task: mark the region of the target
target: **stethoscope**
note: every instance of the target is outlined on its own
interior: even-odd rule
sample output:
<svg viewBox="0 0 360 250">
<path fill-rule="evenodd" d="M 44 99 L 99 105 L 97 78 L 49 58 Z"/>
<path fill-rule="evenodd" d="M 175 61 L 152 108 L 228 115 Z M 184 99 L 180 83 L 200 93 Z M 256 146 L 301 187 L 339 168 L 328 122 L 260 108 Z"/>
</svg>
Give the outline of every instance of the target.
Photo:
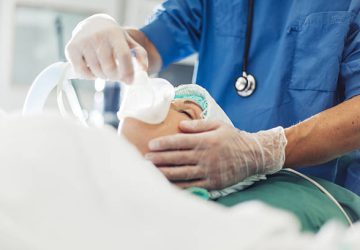
<svg viewBox="0 0 360 250">
<path fill-rule="evenodd" d="M 255 0 L 249 0 L 249 10 L 247 23 L 246 38 L 244 50 L 243 59 L 242 76 L 240 76 L 237 80 L 235 84 L 235 88 L 239 96 L 246 97 L 252 95 L 256 88 L 256 81 L 254 76 L 250 74 L 247 73 L 248 61 L 250 46 L 252 30 L 253 23 L 254 1 Z"/>
</svg>

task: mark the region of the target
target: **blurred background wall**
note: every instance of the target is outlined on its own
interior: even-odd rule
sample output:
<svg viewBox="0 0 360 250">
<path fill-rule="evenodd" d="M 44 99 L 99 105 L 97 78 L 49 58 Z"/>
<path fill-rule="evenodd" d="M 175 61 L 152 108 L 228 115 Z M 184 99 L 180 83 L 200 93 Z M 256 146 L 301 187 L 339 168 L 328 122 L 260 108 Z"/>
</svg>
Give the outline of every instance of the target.
<svg viewBox="0 0 360 250">
<path fill-rule="evenodd" d="M 120 24 L 135 27 L 141 27 L 146 23 L 152 12 L 163 1 L 159 0 L 0 0 L 0 108 L 6 111 L 17 111 L 21 110 L 27 91 L 38 73 L 47 66 L 57 61 L 64 60 L 64 47 L 71 36 L 71 31 L 79 21 L 95 13 L 106 13 L 112 15 Z M 192 81 L 193 70 L 196 57 L 192 57 L 172 66 L 160 73 L 161 77 L 165 77 L 175 84 L 188 83 Z M 89 110 L 97 108 L 94 101 L 96 91 L 94 82 L 78 81 L 74 83 L 82 105 Z M 48 108 L 56 108 L 55 97 L 49 99 Z"/>
</svg>

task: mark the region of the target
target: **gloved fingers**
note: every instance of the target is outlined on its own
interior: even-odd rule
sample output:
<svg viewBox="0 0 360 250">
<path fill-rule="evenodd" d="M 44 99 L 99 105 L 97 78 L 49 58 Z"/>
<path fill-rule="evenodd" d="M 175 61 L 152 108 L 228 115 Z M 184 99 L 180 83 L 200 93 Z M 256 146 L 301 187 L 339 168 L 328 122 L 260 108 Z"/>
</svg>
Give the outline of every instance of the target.
<svg viewBox="0 0 360 250">
<path fill-rule="evenodd" d="M 218 128 L 223 124 L 220 122 L 215 121 L 199 120 L 184 120 L 186 121 L 182 121 L 179 126 L 180 130 L 185 133 L 196 133 L 207 132 Z"/>
<path fill-rule="evenodd" d="M 173 182 L 173 184 L 182 189 L 190 188 L 193 187 L 197 187 L 201 188 L 208 189 L 208 181 L 205 179 L 198 179 L 200 180 L 188 181 L 183 181 Z"/>
<path fill-rule="evenodd" d="M 183 181 L 188 181 L 201 179 L 206 177 L 206 174 L 202 167 L 196 166 L 178 166 L 170 167 L 172 166 L 168 167 L 160 167 L 158 168 L 164 175 L 168 180 L 172 182 Z"/>
<path fill-rule="evenodd" d="M 185 150 L 189 149 L 200 148 L 200 146 L 202 142 L 202 137 L 190 134 L 175 134 L 177 135 L 173 135 L 161 137 L 154 139 L 149 142 L 148 146 L 151 151 L 156 151 L 175 150 Z"/>
<path fill-rule="evenodd" d="M 97 78 L 106 79 L 106 77 L 103 72 L 100 65 L 97 54 L 96 53 L 96 49 L 90 44 L 86 46 L 83 51 L 83 55 L 85 62 L 87 66 L 91 71 L 93 75 Z"/>
<path fill-rule="evenodd" d="M 199 160 L 198 158 L 199 154 L 197 151 L 193 150 L 182 150 L 178 151 L 167 151 L 161 152 L 149 153 L 145 155 L 145 158 L 151 161 L 154 165 L 161 166 L 182 165 L 196 165 Z"/>
<path fill-rule="evenodd" d="M 118 80 L 117 77 L 118 73 L 117 72 L 117 68 L 113 54 L 113 50 L 111 45 L 109 41 L 107 40 L 103 42 L 102 46 L 99 46 L 96 50 L 96 55 L 101 66 L 101 69 L 105 77 L 104 79 L 106 79 L 114 81 Z"/>
<path fill-rule="evenodd" d="M 93 80 L 95 79 L 95 77 L 91 71 L 87 66 L 84 58 L 82 53 L 74 44 L 69 42 L 66 47 L 65 52 L 67 60 L 70 62 L 75 73 L 77 75 L 84 79 Z"/>
<path fill-rule="evenodd" d="M 130 84 L 133 82 L 134 74 L 134 70 L 132 62 L 132 58 L 130 49 L 126 40 L 124 39 L 123 34 L 120 35 L 120 34 L 115 37 L 116 38 L 109 41 L 111 43 L 113 50 L 113 54 L 115 62 L 117 69 L 117 80 L 119 80 L 126 83 L 126 84 Z"/>
<path fill-rule="evenodd" d="M 139 63 L 140 68 L 146 72 L 148 71 L 148 58 L 147 51 L 139 44 L 133 39 L 131 37 L 127 32 L 126 35 L 129 47 L 131 50 L 132 55 L 136 58 L 138 65 Z"/>
</svg>

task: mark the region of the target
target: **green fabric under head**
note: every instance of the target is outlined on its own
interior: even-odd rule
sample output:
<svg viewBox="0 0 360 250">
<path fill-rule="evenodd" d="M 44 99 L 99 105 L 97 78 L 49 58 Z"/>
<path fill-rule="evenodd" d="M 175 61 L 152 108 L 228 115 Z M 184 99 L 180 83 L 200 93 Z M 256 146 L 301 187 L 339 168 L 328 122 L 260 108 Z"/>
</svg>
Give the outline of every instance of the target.
<svg viewBox="0 0 360 250">
<path fill-rule="evenodd" d="M 345 225 L 349 225 L 344 216 L 331 200 L 310 182 L 292 173 L 281 171 L 273 175 L 267 176 L 267 180 L 257 182 L 252 186 L 244 190 L 219 199 L 216 202 L 225 206 L 232 207 L 244 202 L 256 200 L 261 201 L 271 206 L 288 211 L 296 216 L 300 220 L 304 231 L 316 232 L 327 222 L 331 220 L 338 220 Z M 327 189 L 342 206 L 354 223 L 360 219 L 360 197 L 353 193 L 335 184 L 315 177 L 311 177 Z"/>
<path fill-rule="evenodd" d="M 189 187 L 191 188 L 187 188 L 186 190 L 194 195 L 199 196 L 197 197 L 201 198 L 205 200 L 209 200 L 210 199 L 210 195 L 208 191 L 205 189 L 197 187 Z"/>
</svg>

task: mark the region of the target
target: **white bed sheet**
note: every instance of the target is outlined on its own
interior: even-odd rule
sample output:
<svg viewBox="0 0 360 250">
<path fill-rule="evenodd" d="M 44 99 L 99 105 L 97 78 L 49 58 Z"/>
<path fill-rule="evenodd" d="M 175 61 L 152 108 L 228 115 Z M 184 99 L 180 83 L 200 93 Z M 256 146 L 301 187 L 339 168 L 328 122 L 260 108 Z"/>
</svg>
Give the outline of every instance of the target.
<svg viewBox="0 0 360 250">
<path fill-rule="evenodd" d="M 336 224 L 329 225 L 317 235 L 301 234 L 299 222 L 292 215 L 255 202 L 246 203 L 232 208 L 225 208 L 197 198 L 170 185 L 151 163 L 142 158 L 135 148 L 111 129 L 85 128 L 75 122 L 52 115 L 28 117 L 12 116 L 0 116 L 0 249 L 87 249 L 157 249 L 187 250 L 250 249 L 337 249 L 345 243 L 353 249 L 360 249 L 360 225 L 353 230 L 347 230 Z"/>
</svg>

